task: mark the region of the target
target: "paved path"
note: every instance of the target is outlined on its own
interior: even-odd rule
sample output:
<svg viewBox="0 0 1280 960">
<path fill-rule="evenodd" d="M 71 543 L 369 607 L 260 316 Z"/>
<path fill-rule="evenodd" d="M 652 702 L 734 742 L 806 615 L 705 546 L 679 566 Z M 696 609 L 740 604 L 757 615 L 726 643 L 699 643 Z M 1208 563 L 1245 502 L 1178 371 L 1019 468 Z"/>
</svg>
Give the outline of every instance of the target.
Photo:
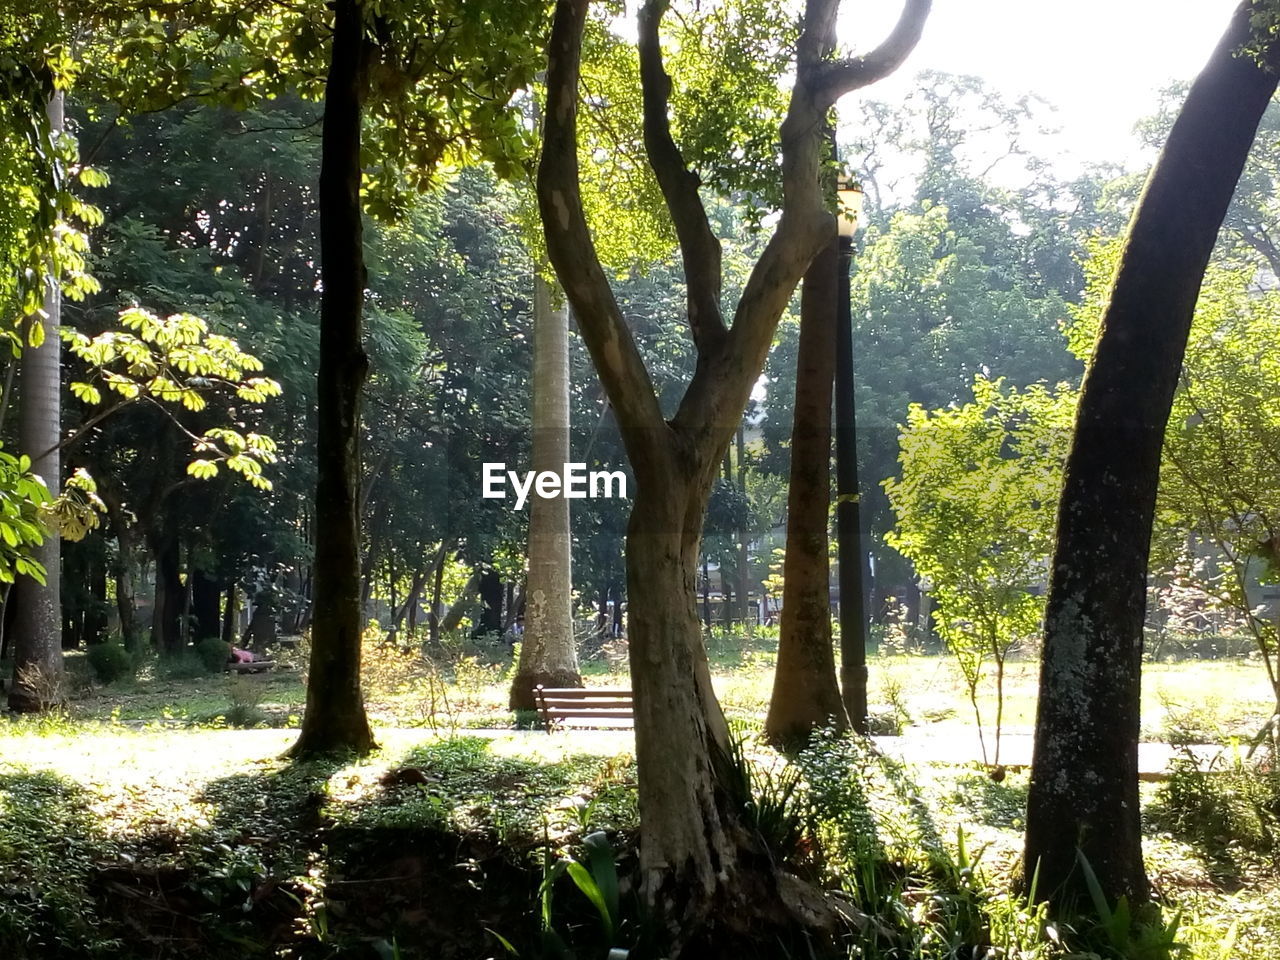
<svg viewBox="0 0 1280 960">
<path fill-rule="evenodd" d="M 910 729 L 902 736 L 873 737 L 875 743 L 885 754 L 913 764 L 959 764 L 969 762 L 980 762 L 982 754 L 976 734 L 970 731 L 931 731 L 927 729 Z M 1139 775 L 1141 779 L 1151 780 L 1162 779 L 1168 775 L 1170 764 L 1175 758 L 1186 756 L 1186 752 L 1167 743 L 1139 743 Z M 1001 737 L 999 759 L 1002 764 L 1012 770 L 1025 769 L 1031 765 L 1033 738 L 1030 734 L 1011 734 Z M 1187 748 L 1196 758 L 1202 769 L 1211 769 L 1233 762 L 1232 748 L 1218 745 L 1195 745 Z M 994 759 L 994 744 L 989 738 L 987 745 L 988 757 Z"/>
</svg>

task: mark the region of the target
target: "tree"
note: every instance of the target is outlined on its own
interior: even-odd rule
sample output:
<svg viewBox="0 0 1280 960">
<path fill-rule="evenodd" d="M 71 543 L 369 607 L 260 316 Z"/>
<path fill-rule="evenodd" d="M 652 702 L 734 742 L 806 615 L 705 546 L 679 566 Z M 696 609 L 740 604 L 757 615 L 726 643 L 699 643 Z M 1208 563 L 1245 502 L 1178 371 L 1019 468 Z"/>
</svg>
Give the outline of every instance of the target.
<svg viewBox="0 0 1280 960">
<path fill-rule="evenodd" d="M 307 702 L 300 734 L 290 753 L 297 758 L 344 749 L 366 754 L 374 745 L 359 686 L 363 620 L 361 608 L 359 504 L 360 498 L 360 392 L 367 373 L 367 359 L 362 340 L 365 276 L 361 198 L 361 142 L 362 102 L 370 49 L 365 38 L 364 12 L 359 0 L 336 0 L 330 66 L 326 81 L 319 194 L 322 297 L 320 355 L 318 376 L 317 484 L 315 498 L 316 545 L 312 647 L 307 686 Z"/>
<path fill-rule="evenodd" d="M 1023 868 L 1027 880 L 1038 874 L 1039 893 L 1059 906 L 1085 893 L 1078 858 L 1087 859 L 1106 896 L 1142 903 L 1150 894 L 1142 857 L 1137 771 L 1141 662 L 1149 552 L 1163 438 L 1205 268 L 1261 118 L 1276 88 L 1280 49 L 1269 33 L 1263 40 L 1262 62 L 1239 52 L 1255 40 L 1250 19 L 1264 6 L 1244 1 L 1190 92 L 1150 176 L 1129 229 L 1082 390 L 1066 465 L 1050 574 Z"/>
<path fill-rule="evenodd" d="M 45 537 L 33 550 L 33 557 L 48 573 L 43 583 L 27 577 L 18 581 L 9 602 L 16 602 L 16 614 L 11 624 L 16 638 L 14 653 L 14 683 L 7 700 L 12 711 L 36 712 L 48 706 L 50 698 L 58 699 L 62 676 L 61 543 L 57 534 Z M 61 397 L 60 356 L 61 288 L 56 273 L 49 272 L 45 281 L 47 288 L 40 317 L 31 318 L 24 326 L 28 333 L 22 355 L 20 386 L 22 398 L 18 422 L 20 451 L 31 460 L 32 469 L 53 492 L 61 488 Z M 54 138 L 64 131 L 64 95 L 57 91 L 49 101 L 49 125 Z"/>
<path fill-rule="evenodd" d="M 830 725 L 842 730 L 849 725 L 835 671 L 830 604 L 829 537 L 832 395 L 835 373 L 839 252 L 833 224 L 832 234 L 809 268 L 803 281 L 792 432 L 783 597 L 777 661 L 765 729 L 771 741 L 793 745 L 804 741 L 814 729 Z"/>
<path fill-rule="evenodd" d="M 535 709 L 535 686 L 572 687 L 582 686 L 573 627 L 572 604 L 570 508 L 568 498 L 536 498 L 529 503 L 528 567 L 523 635 L 519 662 L 510 693 L 510 708 L 529 710 Z M 558 472 L 569 459 L 570 397 L 567 307 L 551 302 L 556 292 L 542 276 L 535 276 L 532 399 L 533 444 L 531 470 Z"/>
<path fill-rule="evenodd" d="M 930 411 L 913 404 L 901 440 L 901 477 L 884 483 L 897 522 L 888 542 L 914 564 L 938 604 L 938 630 L 959 664 L 974 713 L 984 762 L 999 770 L 1005 664 L 1011 649 L 1038 634 L 1044 601 L 1037 593 L 1052 540 L 1051 504 L 1059 488 L 1068 428 L 1077 393 L 1065 383 L 1053 391 L 1036 385 L 1022 391 L 979 377 L 974 382 L 971 403 Z M 994 720 L 995 748 L 988 753 L 977 693 L 990 662 L 995 667 L 996 713 Z"/>
<path fill-rule="evenodd" d="M 671 81 L 664 68 L 660 30 L 667 3 L 651 0 L 640 10 L 638 33 L 646 151 L 680 242 L 687 290 L 686 316 L 699 363 L 673 417 L 664 418 L 650 375 L 602 268 L 584 214 L 578 171 L 579 65 L 589 0 L 562 0 L 556 5 L 549 50 L 547 109 L 537 191 L 550 257 L 611 403 L 637 483 L 627 538 L 629 625 L 641 817 L 641 888 L 677 940 L 677 953 L 713 914 L 729 925 L 750 903 L 749 914 L 779 917 L 778 875 L 766 876 L 767 901 L 749 892 L 760 877 L 744 853 L 750 846 L 727 788 L 731 780 L 729 730 L 713 691 L 695 605 L 694 583 L 702 521 L 712 484 L 762 367 L 780 316 L 809 263 L 831 233 L 833 220 L 819 189 L 819 170 L 824 153 L 823 122 L 839 95 L 891 73 L 915 45 L 930 7 L 928 0 L 912 0 L 887 43 L 864 57 L 833 61 L 835 1 L 810 0 L 797 48 L 796 83 L 781 131 L 782 213 L 773 237 L 753 269 L 729 327 L 721 314 L 721 251 L 698 193 L 698 182 L 672 136 L 670 112 Z"/>
</svg>

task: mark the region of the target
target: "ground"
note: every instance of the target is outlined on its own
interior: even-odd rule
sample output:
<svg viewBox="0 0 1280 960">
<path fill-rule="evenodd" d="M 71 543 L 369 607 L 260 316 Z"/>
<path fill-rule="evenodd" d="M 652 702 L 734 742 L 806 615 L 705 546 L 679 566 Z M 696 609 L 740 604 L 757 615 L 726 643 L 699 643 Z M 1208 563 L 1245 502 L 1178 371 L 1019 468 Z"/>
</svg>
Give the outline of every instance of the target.
<svg viewBox="0 0 1280 960">
<path fill-rule="evenodd" d="M 67 716 L 9 722 L 0 732 L 0 947 L 17 957 L 405 956 L 474 958 L 505 955 L 504 940 L 527 956 L 552 956 L 541 922 L 545 873 L 566 856 L 584 858 L 582 839 L 598 830 L 618 856 L 625 895 L 636 812 L 629 732 L 517 730 L 504 706 L 509 662 L 503 647 L 437 650 L 433 664 L 370 646 L 368 694 L 381 750 L 366 760 L 291 768 L 278 757 L 292 741 L 304 694 L 297 669 L 237 679 L 150 667 L 139 680 L 80 690 Z M 907 738 L 881 741 L 881 755 L 833 742 L 800 764 L 829 813 L 802 854 L 831 875 L 846 870 L 845 886 L 870 913 L 898 910 L 915 930 L 935 930 L 908 954 L 867 951 L 864 956 L 947 956 L 933 948 L 961 933 L 981 887 L 983 936 L 1009 944 L 1008 956 L 1053 956 L 1030 946 L 1011 952 L 1037 922 L 1000 895 L 1016 861 L 1026 780 L 1019 769 L 997 784 L 980 767 L 960 675 L 944 657 L 902 656 L 872 659 L 872 701 L 887 726 L 904 725 Z M 1207 960 L 1280 954 L 1280 888 L 1269 843 L 1270 796 L 1233 804 L 1254 787 L 1189 772 L 1174 781 L 1144 784 L 1149 866 L 1170 916 L 1183 909 L 1177 938 Z M 1242 660 L 1151 664 L 1147 676 L 1145 732 L 1153 742 L 1171 735 L 1199 740 L 1254 732 L 1268 715 L 1267 683 L 1259 665 Z M 779 796 L 781 759 L 748 736 L 763 713 L 771 679 L 772 639 L 715 641 L 716 686 L 731 716 L 742 722 L 761 774 L 756 787 Z M 589 897 L 564 878 L 550 887 L 549 927 L 591 948 L 611 945 Z M 1036 664 L 1019 661 L 1010 672 L 1006 724 L 1014 734 L 1030 732 Z M 603 661 L 587 667 L 591 684 L 627 683 Z M 955 743 L 948 763 L 912 743 Z M 856 875 L 855 863 L 873 846 L 877 875 Z M 1238 806 L 1245 820 L 1222 819 Z"/>
</svg>

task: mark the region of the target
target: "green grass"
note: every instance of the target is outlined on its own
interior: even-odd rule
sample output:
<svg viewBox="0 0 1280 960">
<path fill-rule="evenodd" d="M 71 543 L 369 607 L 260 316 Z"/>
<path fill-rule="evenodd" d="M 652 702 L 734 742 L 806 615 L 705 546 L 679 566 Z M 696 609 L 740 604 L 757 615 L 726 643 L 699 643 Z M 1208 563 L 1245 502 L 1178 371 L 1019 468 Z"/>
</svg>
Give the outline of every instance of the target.
<svg viewBox="0 0 1280 960">
<path fill-rule="evenodd" d="M 345 937 L 371 942 L 400 933 L 402 945 L 422 936 L 420 902 L 443 884 L 458 909 L 493 910 L 504 936 L 529 937 L 543 851 L 570 852 L 588 831 L 602 829 L 624 846 L 637 820 L 632 737 L 626 732 L 545 733 L 513 730 L 505 704 L 510 665 L 506 649 L 458 645 L 433 660 L 370 647 L 366 690 L 382 750 L 360 762 L 290 767 L 278 758 L 293 740 L 305 693 L 299 669 L 237 679 L 218 675 L 182 680 L 149 668 L 133 680 L 81 691 L 66 714 L 0 723 L 0 884 L 0 949 L 10 933 L 40 944 L 39 957 L 113 955 L 110 941 L 170 924 L 172 937 L 191 939 L 190 956 L 257 955 L 241 943 L 273 943 L 282 956 L 321 956 L 311 947 Z M 885 761 L 878 767 L 839 768 L 865 795 L 867 821 L 891 871 L 877 883 L 920 883 L 898 893 L 909 898 L 950 882 L 943 899 L 961 912 L 976 909 L 954 882 L 959 858 L 977 856 L 990 891 L 1007 885 L 1019 851 L 1027 774 L 1017 771 L 995 784 L 974 764 L 935 764 L 923 769 Z M 1161 815 L 1160 787 L 1144 783 L 1149 870 L 1162 896 L 1186 909 L 1183 936 L 1197 958 L 1219 960 L 1222 940 L 1234 923 L 1239 931 L 1233 957 L 1254 960 L 1280 955 L 1280 886 L 1273 856 L 1235 857 L 1225 873 L 1220 855 Z M 1217 738 L 1254 731 L 1270 711 L 1266 678 L 1257 664 L 1241 660 L 1150 664 L 1145 673 L 1144 732 L 1155 739 L 1173 729 Z M 916 737 L 970 730 L 962 681 L 947 657 L 897 656 L 871 658 L 873 709 L 903 713 Z M 716 688 L 730 716 L 757 730 L 771 689 L 776 639 L 766 635 L 745 643 L 718 637 L 709 645 Z M 1037 664 L 1017 660 L 1009 671 L 1007 727 L 1030 732 Z M 496 955 L 497 944 L 461 918 L 440 936 L 461 956 Z M 1015 940 L 1026 933 L 1026 916 L 984 893 L 984 916 L 1002 910 Z M 627 685 L 627 676 L 601 661 L 583 667 L 590 685 Z M 237 703 L 249 705 L 255 729 L 231 729 L 227 718 Z M 768 749 L 755 747 L 756 756 L 777 763 Z"/>
</svg>

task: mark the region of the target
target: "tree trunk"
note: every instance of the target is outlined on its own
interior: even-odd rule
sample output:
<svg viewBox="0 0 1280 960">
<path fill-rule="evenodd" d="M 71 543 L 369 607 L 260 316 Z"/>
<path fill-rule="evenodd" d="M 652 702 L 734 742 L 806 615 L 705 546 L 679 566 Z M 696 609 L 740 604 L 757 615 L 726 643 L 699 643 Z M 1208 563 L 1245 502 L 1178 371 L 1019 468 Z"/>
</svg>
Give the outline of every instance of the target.
<svg viewBox="0 0 1280 960">
<path fill-rule="evenodd" d="M 235 580 L 227 584 L 225 592 L 225 600 L 221 630 L 221 639 L 228 644 L 234 643 L 236 632 L 236 618 L 238 611 L 238 592 Z"/>
<path fill-rule="evenodd" d="M 37 712 L 59 699 L 63 673 L 60 588 L 60 536 L 53 530 L 32 551 L 32 557 L 46 569 L 46 584 L 24 577 L 16 595 L 17 603 L 13 620 L 14 680 L 8 696 L 9 709 L 18 712 Z M 53 497 L 61 490 L 60 359 L 60 337 L 61 293 L 57 277 L 48 276 L 44 300 L 43 342 L 38 348 L 25 344 L 21 359 L 21 404 L 19 412 L 19 450 L 32 459 L 31 471 L 43 478 Z M 48 104 L 49 125 L 55 136 L 63 131 L 63 94 L 57 91 Z"/>
<path fill-rule="evenodd" d="M 502 627 L 503 588 L 501 579 L 496 570 L 488 569 L 479 578 L 478 586 L 482 607 L 480 616 L 472 631 L 472 637 L 478 637 L 501 633 Z"/>
<path fill-rule="evenodd" d="M 544 499 L 537 496 L 530 501 L 528 564 L 525 617 L 518 668 L 510 689 L 509 705 L 512 710 L 531 710 L 535 708 L 534 688 L 539 684 L 551 687 L 582 687 L 572 620 L 572 597 L 570 503 L 566 498 Z M 539 273 L 534 280 L 534 324 L 532 402 L 532 470 L 558 472 L 570 458 L 570 423 L 569 319 L 567 305 L 551 303 L 557 292 Z"/>
<path fill-rule="evenodd" d="M 220 610 L 221 589 L 218 582 L 203 571 L 197 569 L 188 573 L 191 583 L 191 604 L 194 621 L 194 633 L 193 640 L 198 641 L 208 638 L 218 638 L 221 629 Z"/>
<path fill-rule="evenodd" d="M 737 531 L 738 539 L 738 579 L 739 618 L 748 637 L 754 633 L 754 618 L 750 609 L 750 561 L 747 529 L 741 528 Z M 745 501 L 746 495 L 745 450 L 745 426 L 740 423 L 736 433 L 737 480 L 740 493 Z"/>
<path fill-rule="evenodd" d="M 1189 94 L 1150 178 L 1133 219 L 1082 391 L 1065 475 L 1049 589 L 1024 860 L 1025 878 L 1039 870 L 1039 893 L 1057 904 L 1086 899 L 1076 849 L 1087 859 L 1108 897 L 1144 902 L 1150 894 L 1142 858 L 1137 770 L 1141 666 L 1148 558 L 1163 438 L 1202 278 L 1218 232 L 1262 116 L 1276 88 L 1278 78 L 1236 51 L 1250 39 L 1251 3 L 1244 3 Z M 1275 44 L 1267 49 L 1268 60 L 1277 60 Z"/>
<path fill-rule="evenodd" d="M 360 673 L 362 622 L 360 602 L 361 578 L 358 516 L 360 473 L 360 394 L 369 364 L 362 343 L 362 316 L 365 282 L 360 195 L 361 101 L 365 75 L 365 41 L 361 6 L 358 0 L 335 0 L 331 62 L 325 90 L 319 193 L 322 297 L 320 358 L 318 380 L 317 483 L 315 501 L 314 617 L 306 705 L 300 736 L 290 751 L 295 758 L 342 751 L 368 753 L 375 745 L 362 700 Z"/>
<path fill-rule="evenodd" d="M 100 484 L 100 493 L 106 506 L 116 540 L 117 547 L 113 570 L 115 582 L 116 602 L 122 644 L 130 652 L 136 651 L 140 644 L 141 636 L 137 621 L 136 584 L 138 545 L 136 532 L 130 523 L 119 500 L 109 488 Z"/>
<path fill-rule="evenodd" d="M 838 247 L 834 234 L 811 265 L 803 280 L 789 483 L 783 602 L 773 689 L 765 725 L 766 736 L 775 743 L 791 746 L 803 743 L 814 729 L 828 725 L 846 729 L 848 720 L 836 677 L 830 613 L 829 526 L 832 388 L 834 379 L 837 303 Z"/>
<path fill-rule="evenodd" d="M 839 242 L 835 394 L 836 398 L 837 522 L 839 603 L 841 657 L 840 682 L 843 703 L 851 726 L 859 733 L 867 733 L 867 670 L 866 651 L 868 636 L 869 574 L 858 477 L 853 342 L 849 289 L 852 254 L 852 237 L 840 237 Z"/>
<path fill-rule="evenodd" d="M 445 614 L 440 623 L 440 631 L 447 632 L 458 629 L 468 608 L 467 601 L 475 591 L 480 579 L 480 573 L 476 570 L 468 580 L 456 601 Z M 436 590 L 435 603 L 439 603 L 440 595 Z"/>
<path fill-rule="evenodd" d="M 160 528 L 151 531 L 148 539 L 155 570 L 151 640 L 153 647 L 165 654 L 178 651 L 183 645 L 182 620 L 184 609 L 184 588 L 181 576 L 180 545 L 176 523 L 166 508 L 165 515 L 159 520 Z"/>
<path fill-rule="evenodd" d="M 440 555 L 435 568 L 430 601 L 429 622 L 429 641 L 433 644 L 439 644 L 442 624 L 441 599 L 445 563 L 448 556 L 447 539 L 441 545 Z"/>
<path fill-rule="evenodd" d="M 720 874 L 736 862 L 735 839 L 729 835 L 722 808 L 724 794 L 712 765 L 725 763 L 730 754 L 729 731 L 712 689 L 695 597 L 701 521 L 706 508 L 707 490 L 691 490 L 689 480 L 672 476 L 664 489 L 639 490 L 629 523 L 626 556 L 628 596 L 633 599 L 629 612 L 628 630 L 634 699 L 637 765 L 646 773 L 639 780 L 639 804 L 646 817 L 646 841 L 641 847 L 642 882 L 650 902 L 662 903 L 666 884 L 671 890 L 696 889 L 710 901 L 718 890 L 729 887 L 734 879 Z"/>
</svg>

